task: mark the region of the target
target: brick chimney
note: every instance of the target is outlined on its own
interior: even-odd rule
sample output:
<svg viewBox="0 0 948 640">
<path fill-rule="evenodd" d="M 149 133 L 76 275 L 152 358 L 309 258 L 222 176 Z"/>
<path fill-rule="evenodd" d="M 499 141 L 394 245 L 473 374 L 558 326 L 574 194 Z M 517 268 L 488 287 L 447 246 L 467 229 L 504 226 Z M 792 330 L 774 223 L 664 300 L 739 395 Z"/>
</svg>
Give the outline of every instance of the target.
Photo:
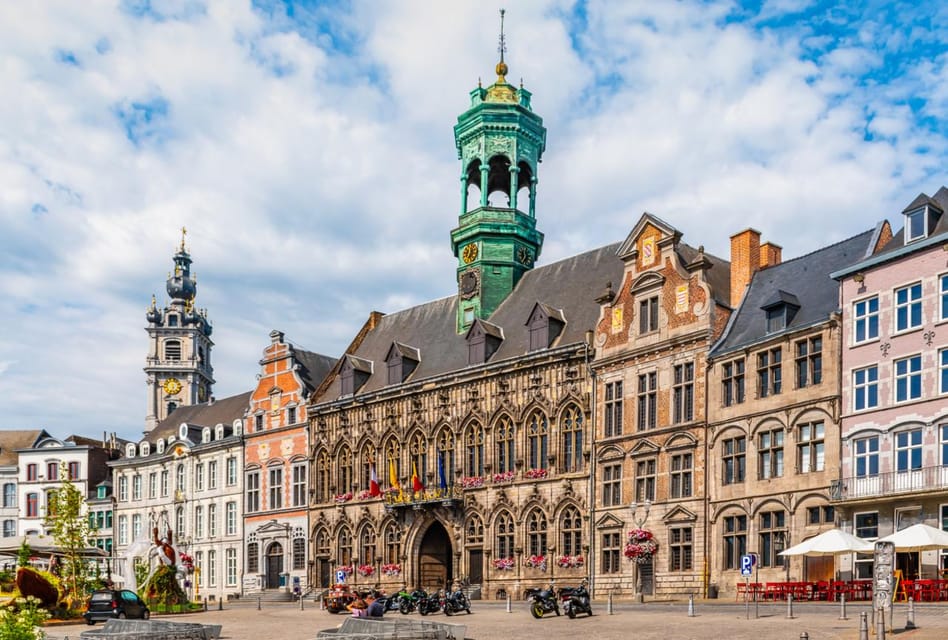
<svg viewBox="0 0 948 640">
<path fill-rule="evenodd" d="M 760 246 L 760 268 L 763 269 L 774 266 L 781 263 L 782 255 L 782 247 L 771 242 L 767 242 Z"/>
<path fill-rule="evenodd" d="M 759 269 L 762 261 L 760 242 L 760 232 L 751 227 L 731 236 L 730 267 L 730 303 L 732 308 L 736 308 L 740 302 L 753 274 Z"/>
</svg>

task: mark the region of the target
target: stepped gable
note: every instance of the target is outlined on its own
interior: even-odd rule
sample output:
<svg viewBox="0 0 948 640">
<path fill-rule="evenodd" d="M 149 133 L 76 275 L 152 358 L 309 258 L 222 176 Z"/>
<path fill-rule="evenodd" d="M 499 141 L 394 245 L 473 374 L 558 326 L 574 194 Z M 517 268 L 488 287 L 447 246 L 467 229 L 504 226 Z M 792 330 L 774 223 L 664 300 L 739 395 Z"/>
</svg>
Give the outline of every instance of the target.
<svg viewBox="0 0 948 640">
<path fill-rule="evenodd" d="M 487 320 L 502 329 L 505 338 L 488 363 L 522 356 L 529 351 L 529 333 L 525 325 L 532 309 L 538 302 L 562 311 L 566 321 L 562 333 L 553 346 L 582 342 L 586 330 L 595 328 L 601 309 L 594 299 L 607 282 L 622 282 L 623 265 L 616 255 L 617 243 L 574 256 L 548 265 L 538 266 L 524 274 L 513 291 Z M 457 296 L 450 296 L 383 316 L 350 355 L 372 363 L 372 374 L 356 394 L 370 393 L 389 387 L 385 359 L 394 342 L 419 350 L 420 362 L 405 383 L 409 383 L 468 368 L 468 347 L 464 336 L 456 333 Z M 341 394 L 340 378 L 337 374 L 315 401 L 324 402 L 336 400 Z"/>
<path fill-rule="evenodd" d="M 0 431 L 0 466 L 17 466 L 20 457 L 16 450 L 33 448 L 40 439 L 50 437 L 49 433 L 42 429 L 36 429 L 28 430 L 4 430 Z"/>
<path fill-rule="evenodd" d="M 237 395 L 201 404 L 180 407 L 158 424 L 154 430 L 147 433 L 146 437 L 149 441 L 173 435 L 177 436 L 181 424 L 186 423 L 191 426 L 212 427 L 222 423 L 228 430 L 232 427 L 234 420 L 243 418 L 248 408 L 252 392 L 246 392 Z"/>
<path fill-rule="evenodd" d="M 848 239 L 799 257 L 756 272 L 724 335 L 712 349 L 711 356 L 717 357 L 755 343 L 768 336 L 784 334 L 823 322 L 833 313 L 839 311 L 838 282 L 830 276 L 835 271 L 855 262 L 864 256 L 874 236 L 874 229 L 870 229 Z M 799 309 L 784 330 L 768 334 L 764 307 L 776 302 L 792 300 L 791 296 L 796 299 Z"/>
</svg>

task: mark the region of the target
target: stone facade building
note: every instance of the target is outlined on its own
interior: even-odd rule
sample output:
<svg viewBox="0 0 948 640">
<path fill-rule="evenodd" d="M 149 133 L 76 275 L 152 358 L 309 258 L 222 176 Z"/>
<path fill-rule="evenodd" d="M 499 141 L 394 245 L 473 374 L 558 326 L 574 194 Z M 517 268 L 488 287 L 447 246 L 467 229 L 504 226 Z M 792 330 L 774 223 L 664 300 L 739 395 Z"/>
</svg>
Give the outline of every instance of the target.
<svg viewBox="0 0 948 640">
<path fill-rule="evenodd" d="M 842 343 L 842 462 L 833 500 L 846 527 L 860 537 L 875 539 L 919 522 L 948 530 L 948 293 L 948 214 L 948 189 L 942 186 L 932 198 L 922 193 L 902 213 L 904 227 L 876 253 L 837 271 L 844 317 Z M 948 567 L 948 557 L 942 552 L 898 553 L 896 565 L 905 579 L 940 576 Z M 842 570 L 861 578 L 872 576 L 872 558 L 858 556 L 853 567 L 843 564 Z"/>
<path fill-rule="evenodd" d="M 617 252 L 624 271 L 600 298 L 601 312 L 596 331 L 596 426 L 594 480 L 595 500 L 589 509 L 595 532 L 598 561 L 595 567 L 595 588 L 621 594 L 663 595 L 701 591 L 706 560 L 703 544 L 706 526 L 704 449 L 706 428 L 705 397 L 706 355 L 714 339 L 721 334 L 729 315 L 729 263 L 682 243 L 680 231 L 651 214 L 644 214 Z M 658 547 L 656 554 L 629 563 L 623 555 L 633 529 L 649 531 Z"/>
<path fill-rule="evenodd" d="M 829 494 L 839 466 L 839 428 L 840 422 L 838 357 L 840 352 L 842 324 L 838 300 L 838 284 L 830 275 L 834 270 L 869 255 L 891 236 L 887 224 L 781 264 L 779 247 L 772 244 L 761 246 L 759 233 L 751 228 L 732 237 L 732 303 L 736 309 L 727 329 L 711 350 L 708 363 L 708 472 L 710 581 L 731 594 L 740 578 L 740 557 L 750 552 L 758 555 L 756 581 L 832 580 L 835 568 L 832 557 L 783 559 L 778 552 L 837 525 L 837 518 Z"/>
</svg>

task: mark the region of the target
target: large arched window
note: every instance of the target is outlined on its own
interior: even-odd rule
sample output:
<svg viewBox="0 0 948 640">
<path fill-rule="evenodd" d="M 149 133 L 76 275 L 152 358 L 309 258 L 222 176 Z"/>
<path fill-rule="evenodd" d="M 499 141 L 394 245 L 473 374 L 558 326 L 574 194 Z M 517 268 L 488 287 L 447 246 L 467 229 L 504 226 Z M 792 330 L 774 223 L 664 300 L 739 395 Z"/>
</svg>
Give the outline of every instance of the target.
<svg viewBox="0 0 948 640">
<path fill-rule="evenodd" d="M 547 552 L 547 521 L 543 512 L 538 509 L 533 509 L 527 517 L 527 550 L 530 555 L 545 555 Z"/>
<path fill-rule="evenodd" d="M 387 483 L 391 488 L 395 486 L 392 482 L 393 475 L 397 485 L 402 475 L 400 452 L 401 448 L 399 441 L 393 437 L 386 442 L 384 449 L 385 460 L 387 467 L 385 472 L 385 476 Z"/>
<path fill-rule="evenodd" d="M 353 459 L 351 450 L 346 446 L 341 449 L 338 456 L 338 465 L 337 494 L 343 494 L 351 491 L 353 483 Z"/>
<path fill-rule="evenodd" d="M 468 477 L 479 477 L 484 475 L 484 467 L 485 463 L 484 456 L 484 431 L 482 426 L 477 422 L 473 422 L 468 427 L 465 433 L 465 472 Z"/>
<path fill-rule="evenodd" d="M 328 451 L 323 450 L 319 452 L 316 458 L 316 468 L 315 499 L 317 503 L 323 503 L 328 502 L 330 497 L 331 471 L 331 463 Z"/>
<path fill-rule="evenodd" d="M 528 465 L 530 469 L 546 469 L 548 458 L 548 442 L 549 438 L 548 431 L 548 422 L 546 416 L 538 410 L 536 410 L 530 414 L 527 423 L 528 453 Z"/>
<path fill-rule="evenodd" d="M 350 530 L 345 527 L 339 530 L 337 541 L 337 563 L 340 565 L 351 565 L 353 556 L 352 536 Z"/>
<path fill-rule="evenodd" d="M 360 487 L 363 491 L 368 490 L 370 486 L 372 465 L 376 465 L 376 450 L 374 444 L 368 443 L 363 446 L 360 451 Z M 375 475 L 379 474 L 378 468 Z"/>
<path fill-rule="evenodd" d="M 418 432 L 412 436 L 410 443 L 410 454 L 413 465 L 413 472 L 416 471 L 423 483 L 427 469 L 427 442 L 422 433 Z"/>
<path fill-rule="evenodd" d="M 375 531 L 371 526 L 367 526 L 362 531 L 360 536 L 359 553 L 359 562 L 362 564 L 371 565 L 375 563 L 376 557 L 376 535 Z"/>
<path fill-rule="evenodd" d="M 560 431 L 562 435 L 562 446 L 561 467 L 564 472 L 574 472 L 582 470 L 583 466 L 583 457 L 582 459 L 584 417 L 582 411 L 574 404 L 569 404 L 562 413 L 560 420 Z"/>
<path fill-rule="evenodd" d="M 513 472 L 515 467 L 515 456 L 516 452 L 515 437 L 515 428 L 511 419 L 505 415 L 500 418 L 495 426 L 496 458 L 496 473 Z"/>
<path fill-rule="evenodd" d="M 445 428 L 439 432 L 437 439 L 437 457 L 439 477 L 436 479 L 440 487 L 443 484 L 445 488 L 452 485 L 454 481 L 456 464 L 455 461 L 455 443 L 454 436 L 449 429 Z M 443 483 L 442 481 L 441 474 L 443 474 Z"/>
<path fill-rule="evenodd" d="M 185 477 L 186 477 L 184 464 L 178 464 L 176 468 L 176 483 L 175 487 L 176 491 L 185 491 Z"/>
<path fill-rule="evenodd" d="M 560 521 L 561 543 L 560 547 L 563 555 L 568 556 L 576 556 L 581 555 L 582 531 L 582 519 L 578 509 L 572 506 L 570 506 L 563 510 Z"/>
<path fill-rule="evenodd" d="M 314 540 L 314 551 L 316 556 L 324 558 L 330 556 L 330 539 L 329 532 L 325 529 L 321 529 L 316 534 Z"/>
<path fill-rule="evenodd" d="M 401 562 L 402 548 L 402 532 L 400 527 L 394 523 L 389 523 L 385 530 L 385 563 L 390 564 L 397 564 Z"/>
<path fill-rule="evenodd" d="M 247 560 L 246 564 L 247 568 L 247 573 L 255 573 L 259 572 L 259 544 L 257 541 L 257 535 L 256 532 L 249 534 L 246 549 Z"/>
<path fill-rule="evenodd" d="M 513 517 L 507 512 L 503 512 L 498 516 L 495 524 L 496 546 L 496 554 L 497 558 L 513 558 L 514 554 L 514 539 L 515 531 Z"/>
</svg>

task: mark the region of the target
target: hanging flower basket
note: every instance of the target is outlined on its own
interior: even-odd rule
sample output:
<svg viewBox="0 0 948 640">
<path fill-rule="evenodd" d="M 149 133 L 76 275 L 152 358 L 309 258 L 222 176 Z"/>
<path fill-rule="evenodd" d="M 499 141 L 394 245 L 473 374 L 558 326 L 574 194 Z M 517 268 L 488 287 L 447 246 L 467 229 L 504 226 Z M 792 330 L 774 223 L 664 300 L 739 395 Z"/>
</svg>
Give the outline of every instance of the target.
<svg viewBox="0 0 948 640">
<path fill-rule="evenodd" d="M 359 574 L 364 577 L 370 577 L 375 573 L 375 569 L 374 565 L 368 564 L 364 564 L 359 566 L 357 570 Z"/>
<path fill-rule="evenodd" d="M 524 565 L 528 567 L 538 569 L 545 572 L 547 568 L 547 556 L 543 555 L 532 555 L 524 559 Z"/>
<path fill-rule="evenodd" d="M 628 540 L 624 549 L 624 555 L 638 564 L 646 564 L 650 562 L 653 556 L 657 551 L 658 545 L 650 531 L 642 529 L 635 529 L 628 532 Z"/>
<path fill-rule="evenodd" d="M 387 576 L 391 577 L 395 577 L 401 575 L 401 568 L 400 564 L 394 563 L 389 564 L 383 564 L 381 568 L 382 573 Z"/>
<path fill-rule="evenodd" d="M 492 565 L 495 569 L 505 571 L 509 571 L 514 569 L 515 564 L 513 557 L 509 558 L 497 558 L 492 561 Z"/>
<path fill-rule="evenodd" d="M 180 553 L 179 556 L 180 563 L 183 568 L 187 574 L 192 574 L 194 571 L 194 563 L 193 558 L 189 555 L 185 553 Z"/>
<path fill-rule="evenodd" d="M 584 557 L 581 555 L 574 556 L 564 555 L 557 558 L 557 565 L 562 568 L 575 568 L 584 566 L 585 562 Z"/>
</svg>

